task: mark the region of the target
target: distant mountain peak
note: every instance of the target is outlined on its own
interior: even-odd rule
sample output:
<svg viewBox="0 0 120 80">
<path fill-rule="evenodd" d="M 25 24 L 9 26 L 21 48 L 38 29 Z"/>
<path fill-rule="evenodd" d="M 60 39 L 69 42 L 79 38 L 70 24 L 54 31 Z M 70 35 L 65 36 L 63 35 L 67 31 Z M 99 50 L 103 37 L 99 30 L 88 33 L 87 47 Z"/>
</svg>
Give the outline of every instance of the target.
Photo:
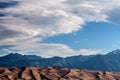
<svg viewBox="0 0 120 80">
<path fill-rule="evenodd" d="M 113 51 L 119 51 L 120 53 L 120 49 L 116 49 L 116 50 Z"/>
<path fill-rule="evenodd" d="M 9 53 L 12 55 L 20 55 L 22 54 L 16 53 Z"/>
<path fill-rule="evenodd" d="M 117 49 L 113 51 L 109 53 L 107 54 L 110 55 L 120 54 L 120 49 Z"/>
<path fill-rule="evenodd" d="M 22 56 L 22 54 L 16 53 L 11 53 L 7 55 L 5 56 Z"/>
</svg>

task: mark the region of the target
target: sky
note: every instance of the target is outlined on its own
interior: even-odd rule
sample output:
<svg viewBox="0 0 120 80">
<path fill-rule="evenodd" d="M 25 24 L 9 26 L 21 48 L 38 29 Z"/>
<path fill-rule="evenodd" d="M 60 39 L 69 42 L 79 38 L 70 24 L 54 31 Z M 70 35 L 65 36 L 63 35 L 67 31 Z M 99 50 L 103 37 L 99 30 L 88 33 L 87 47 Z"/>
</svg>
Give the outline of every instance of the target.
<svg viewBox="0 0 120 80">
<path fill-rule="evenodd" d="M 78 55 L 89 55 L 100 54 L 104 54 L 111 51 L 116 49 L 120 49 L 120 17 L 119 10 L 120 12 L 120 1 L 118 0 L 0 0 L 0 56 L 8 54 L 12 52 L 16 52 L 20 54 L 38 55 L 44 57 L 50 57 L 57 56 L 64 57 Z"/>
</svg>

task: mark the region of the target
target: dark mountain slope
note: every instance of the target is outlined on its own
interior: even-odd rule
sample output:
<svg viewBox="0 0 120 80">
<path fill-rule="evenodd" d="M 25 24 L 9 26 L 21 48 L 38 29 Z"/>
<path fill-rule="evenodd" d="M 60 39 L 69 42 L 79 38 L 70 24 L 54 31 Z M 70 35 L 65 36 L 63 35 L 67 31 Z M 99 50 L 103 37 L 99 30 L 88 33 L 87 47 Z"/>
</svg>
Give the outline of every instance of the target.
<svg viewBox="0 0 120 80">
<path fill-rule="evenodd" d="M 120 71 L 120 50 L 118 49 L 119 50 L 115 50 L 105 55 L 99 55 L 83 56 L 81 55 L 68 57 L 66 58 L 57 57 L 47 58 L 43 58 L 38 56 L 32 55 L 22 55 L 15 53 L 17 54 L 11 54 L 4 56 L 0 58 L 0 66 L 3 67 L 7 67 L 22 66 L 20 67 L 25 66 L 30 66 L 39 67 L 54 66 L 58 66 L 70 68 L 82 69 L 95 70 L 110 71 Z"/>
</svg>

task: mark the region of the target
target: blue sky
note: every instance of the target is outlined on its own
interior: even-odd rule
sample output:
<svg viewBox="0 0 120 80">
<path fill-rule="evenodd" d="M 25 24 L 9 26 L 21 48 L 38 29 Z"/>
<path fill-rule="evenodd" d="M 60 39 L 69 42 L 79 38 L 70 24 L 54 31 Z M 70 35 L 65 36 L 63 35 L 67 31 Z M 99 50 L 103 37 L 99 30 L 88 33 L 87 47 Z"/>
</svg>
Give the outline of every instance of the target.
<svg viewBox="0 0 120 80">
<path fill-rule="evenodd" d="M 64 57 L 78 55 L 86 55 L 101 54 L 109 52 L 116 49 L 120 49 L 119 45 L 120 43 L 120 36 L 119 38 L 120 30 L 120 16 L 118 12 L 120 11 L 120 1 L 118 0 L 96 0 L 92 1 L 86 0 L 37 0 L 0 0 L 0 56 L 8 54 L 12 52 L 17 52 L 20 54 L 33 54 L 38 55 L 44 57 L 50 57 L 57 56 Z"/>
<path fill-rule="evenodd" d="M 96 22 L 91 22 L 87 24 L 86 24 L 83 29 L 74 33 L 62 35 L 59 35 L 51 37 L 48 38 L 43 41 L 45 43 L 59 43 L 67 45 L 74 49 L 78 50 L 84 48 L 84 49 L 88 49 L 93 48 L 91 49 L 97 48 L 108 50 L 120 49 L 120 34 L 119 36 L 120 32 L 120 28 L 119 25 L 115 25 L 110 23 L 101 22 L 95 23 Z"/>
</svg>

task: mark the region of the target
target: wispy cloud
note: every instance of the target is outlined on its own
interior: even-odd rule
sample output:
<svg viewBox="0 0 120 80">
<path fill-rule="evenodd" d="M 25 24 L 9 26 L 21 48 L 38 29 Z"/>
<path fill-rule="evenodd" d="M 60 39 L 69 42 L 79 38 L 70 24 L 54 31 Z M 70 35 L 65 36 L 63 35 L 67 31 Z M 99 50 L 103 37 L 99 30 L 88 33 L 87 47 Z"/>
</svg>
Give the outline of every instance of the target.
<svg viewBox="0 0 120 80">
<path fill-rule="evenodd" d="M 101 54 L 102 53 L 103 55 L 104 51 L 105 50 L 99 49 L 81 49 L 81 51 L 80 49 L 78 53 L 84 55 L 92 55 Z"/>
<path fill-rule="evenodd" d="M 44 56 L 50 55 L 48 56 L 60 55 L 63 53 L 62 55 L 66 56 L 68 56 L 66 54 L 64 55 L 64 50 L 63 52 L 58 52 L 65 48 L 66 52 L 65 53 L 72 53 L 70 52 L 74 53 L 74 50 L 73 50 L 67 46 L 66 46 L 62 44 L 46 44 L 40 43 L 45 38 L 56 35 L 63 34 L 67 34 L 72 33 L 81 29 L 82 29 L 83 25 L 84 25 L 88 22 L 94 22 L 92 21 L 99 22 L 109 22 L 119 24 L 120 18 L 118 14 L 117 13 L 119 10 L 120 5 L 120 1 L 118 0 L 93 0 L 95 1 L 84 0 L 38 0 L 0 0 L 0 3 L 1 5 L 6 3 L 6 7 L 5 5 L 0 7 L 0 11 L 1 15 L 4 14 L 3 16 L 0 16 L 0 44 L 3 45 L 7 44 L 8 45 L 13 45 L 15 46 L 10 48 L 11 51 L 18 50 L 19 50 L 25 53 L 26 52 L 38 52 Z M 52 52 L 48 54 L 47 51 Z M 53 53 L 55 54 L 50 54 Z"/>
<path fill-rule="evenodd" d="M 47 44 L 43 43 L 35 44 L 36 43 L 32 44 L 31 43 L 27 45 L 20 44 L 16 44 L 16 46 L 12 47 L 7 48 L 9 49 L 2 49 L 2 52 L 8 53 L 9 52 L 13 52 L 15 49 L 17 51 L 19 48 L 19 52 L 22 54 L 29 54 L 30 53 L 38 55 L 44 57 L 49 58 L 50 57 L 57 56 L 64 57 L 68 56 L 81 55 L 93 55 L 98 54 L 106 52 L 105 51 L 101 49 L 85 49 L 75 50 L 65 45 L 61 44 L 57 44 L 51 43 L 49 44 L 45 43 Z"/>
</svg>

